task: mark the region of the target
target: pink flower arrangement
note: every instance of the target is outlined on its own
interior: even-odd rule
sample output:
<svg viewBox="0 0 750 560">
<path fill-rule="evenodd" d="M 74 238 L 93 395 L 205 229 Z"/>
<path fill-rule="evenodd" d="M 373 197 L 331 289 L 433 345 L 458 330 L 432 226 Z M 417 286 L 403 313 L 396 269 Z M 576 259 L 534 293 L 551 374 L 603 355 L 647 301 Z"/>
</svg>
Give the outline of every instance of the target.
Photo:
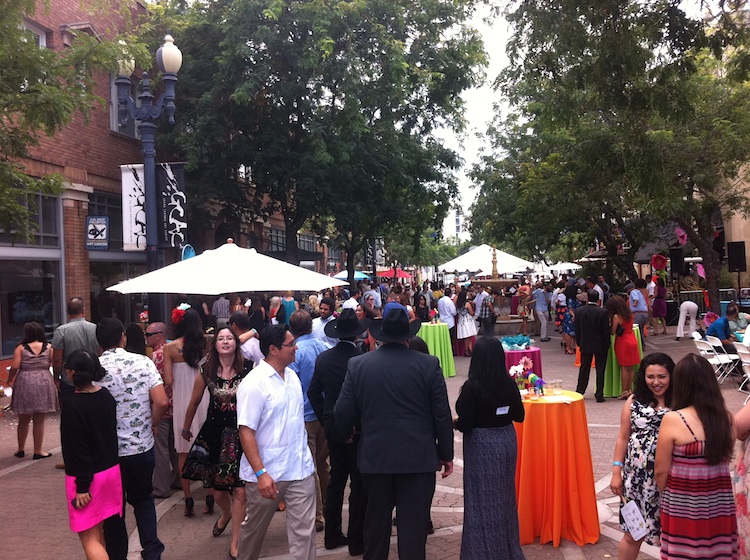
<svg viewBox="0 0 750 560">
<path fill-rule="evenodd" d="M 145 309 L 139 313 L 139 322 L 146 323 L 150 322 L 149 321 L 149 314 L 148 309 Z"/>
</svg>

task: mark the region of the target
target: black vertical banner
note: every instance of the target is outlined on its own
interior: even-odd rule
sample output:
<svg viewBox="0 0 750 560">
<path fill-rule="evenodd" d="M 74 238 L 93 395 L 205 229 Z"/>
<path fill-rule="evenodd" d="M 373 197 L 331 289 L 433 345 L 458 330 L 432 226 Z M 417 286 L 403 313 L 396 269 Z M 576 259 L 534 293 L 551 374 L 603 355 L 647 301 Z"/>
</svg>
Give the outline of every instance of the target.
<svg viewBox="0 0 750 560">
<path fill-rule="evenodd" d="M 187 243 L 187 227 L 186 202 L 184 168 L 184 163 L 162 163 L 156 165 L 156 180 L 159 218 L 158 223 L 159 244 L 160 248 L 179 248 Z"/>
</svg>

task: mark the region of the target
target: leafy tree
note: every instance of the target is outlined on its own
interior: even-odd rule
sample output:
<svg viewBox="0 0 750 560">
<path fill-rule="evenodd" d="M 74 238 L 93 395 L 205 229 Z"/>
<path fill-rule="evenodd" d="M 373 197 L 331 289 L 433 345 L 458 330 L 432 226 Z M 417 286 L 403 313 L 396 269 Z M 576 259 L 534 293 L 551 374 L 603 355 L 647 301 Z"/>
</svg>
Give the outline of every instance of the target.
<svg viewBox="0 0 750 560">
<path fill-rule="evenodd" d="M 35 213 L 33 202 L 35 193 L 54 194 L 60 192 L 64 180 L 58 175 L 50 175 L 40 178 L 28 176 L 22 163 L 43 136 L 52 136 L 68 124 L 78 112 L 86 116 L 98 99 L 92 94 L 95 73 L 103 69 L 113 70 L 121 50 L 112 41 L 101 41 L 84 33 L 77 36 L 72 46 L 60 52 L 38 47 L 31 32 L 24 29 L 24 18 L 46 8 L 47 2 L 39 3 L 34 0 L 0 0 L 0 90 L 0 228 L 17 231 L 20 238 L 31 240 L 31 231 L 36 225 L 30 222 Z"/>
<path fill-rule="evenodd" d="M 487 159 L 474 173 L 483 184 L 484 203 L 508 193 L 514 223 L 521 223 L 534 241 L 551 241 L 555 235 L 575 233 L 594 235 L 604 242 L 616 266 L 633 278 L 632 254 L 645 240 L 654 239 L 659 226 L 672 220 L 682 225 L 704 259 L 712 307 L 718 308 L 718 255 L 713 251 L 714 215 L 748 211 L 741 164 L 748 159 L 747 115 L 741 69 L 746 66 L 744 49 L 728 49 L 744 42 L 743 18 L 731 13 L 735 3 L 719 2 L 721 10 L 710 33 L 706 31 L 707 21 L 690 17 L 675 2 L 615 0 L 588 2 L 565 0 L 553 4 L 536 0 L 523 0 L 508 15 L 516 30 L 509 46 L 511 64 L 501 80 L 504 92 L 518 109 L 518 120 L 507 123 L 497 141 L 500 163 Z M 502 224 L 498 235 L 517 235 L 517 224 Z M 632 253 L 619 258 L 617 248 L 625 240 L 630 242 Z M 542 201 L 551 205 L 543 220 L 536 216 Z"/>
<path fill-rule="evenodd" d="M 444 216 L 455 188 L 452 174 L 459 160 L 431 134 L 437 126 L 462 127 L 460 92 L 477 82 L 484 57 L 479 37 L 464 24 L 476 0 L 418 0 L 343 1 L 235 0 L 193 6 L 184 30 L 185 69 L 194 63 L 194 69 L 181 72 L 181 124 L 176 132 L 175 147 L 186 154 L 203 202 L 226 200 L 221 212 L 265 216 L 279 210 L 286 221 L 287 257 L 295 261 L 297 232 L 306 223 L 321 231 L 333 223 L 351 259 L 366 240 L 400 224 L 413 239 Z"/>
</svg>

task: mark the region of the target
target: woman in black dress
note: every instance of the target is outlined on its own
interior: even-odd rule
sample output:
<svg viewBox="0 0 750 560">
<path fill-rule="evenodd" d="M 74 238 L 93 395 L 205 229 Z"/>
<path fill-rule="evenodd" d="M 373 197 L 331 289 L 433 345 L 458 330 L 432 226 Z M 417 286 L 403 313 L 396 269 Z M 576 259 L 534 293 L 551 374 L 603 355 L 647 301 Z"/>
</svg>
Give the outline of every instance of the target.
<svg viewBox="0 0 750 560">
<path fill-rule="evenodd" d="M 194 383 L 193 393 L 187 409 L 181 436 L 188 441 L 193 437 L 190 426 L 204 392 L 208 387 L 210 398 L 207 418 L 196 438 L 183 470 L 183 478 L 203 481 L 204 488 L 214 488 L 215 501 L 223 512 L 211 530 L 214 537 L 220 536 L 232 521 L 232 540 L 230 546 L 230 556 L 235 557 L 237 553 L 240 525 L 245 516 L 246 500 L 244 483 L 239 476 L 239 464 L 242 453 L 237 425 L 236 400 L 236 391 L 246 372 L 238 339 L 228 327 L 222 327 L 217 333 L 209 353 L 208 359 Z"/>
<path fill-rule="evenodd" d="M 464 433 L 464 500 L 465 504 L 464 523 L 460 556 L 462 560 L 516 560 L 525 558 L 520 546 L 518 514 L 516 505 L 515 478 L 517 450 L 516 434 L 512 422 L 523 422 L 525 414 L 519 391 L 514 380 L 508 376 L 502 345 L 496 338 L 484 336 L 475 344 L 469 371 L 469 378 L 462 387 L 456 406 L 458 417 L 455 421 L 455 428 Z"/>
</svg>

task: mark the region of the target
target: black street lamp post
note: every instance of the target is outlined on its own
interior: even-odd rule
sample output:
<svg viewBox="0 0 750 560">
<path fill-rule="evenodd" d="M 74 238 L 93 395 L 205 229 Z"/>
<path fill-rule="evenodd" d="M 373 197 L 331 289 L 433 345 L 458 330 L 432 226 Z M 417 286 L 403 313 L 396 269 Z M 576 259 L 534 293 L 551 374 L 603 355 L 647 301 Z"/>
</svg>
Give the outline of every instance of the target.
<svg viewBox="0 0 750 560">
<path fill-rule="evenodd" d="M 158 211 L 155 166 L 155 135 L 156 125 L 154 121 L 166 112 L 170 124 L 174 124 L 176 75 L 182 65 L 182 53 L 175 45 L 172 37 L 167 35 L 163 46 L 158 49 L 156 57 L 165 87 L 165 91 L 156 102 L 150 88 L 148 73 L 143 71 L 142 91 L 138 97 L 140 105 L 136 104 L 130 95 L 131 79 L 134 69 L 134 63 L 131 59 L 120 62 L 120 72 L 115 81 L 118 94 L 118 114 L 120 127 L 125 127 L 130 118 L 138 122 L 138 128 L 140 135 L 144 168 L 145 209 L 146 221 L 146 247 L 147 267 L 149 272 L 160 268 L 158 241 Z M 149 294 L 149 321 L 165 320 L 163 295 Z"/>
</svg>

